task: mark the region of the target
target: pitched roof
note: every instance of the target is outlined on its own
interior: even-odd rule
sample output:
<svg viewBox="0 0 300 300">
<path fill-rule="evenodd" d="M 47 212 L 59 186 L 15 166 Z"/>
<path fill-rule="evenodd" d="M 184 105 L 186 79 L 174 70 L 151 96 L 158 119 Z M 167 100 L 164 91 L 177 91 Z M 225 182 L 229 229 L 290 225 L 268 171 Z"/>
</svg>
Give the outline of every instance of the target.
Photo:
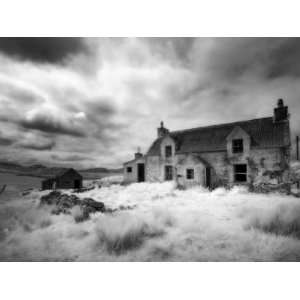
<svg viewBox="0 0 300 300">
<path fill-rule="evenodd" d="M 266 117 L 268 118 L 263 118 L 237 122 L 190 129 L 170 132 L 169 135 L 176 141 L 176 153 L 199 152 L 226 151 L 226 138 L 232 131 L 237 126 L 241 127 L 251 138 L 251 146 L 257 148 L 280 147 L 289 145 L 290 141 L 286 137 L 289 132 L 289 122 L 273 122 L 273 117 Z M 147 154 L 150 156 L 159 155 L 160 151 L 160 144 L 163 138 L 157 138 L 150 147 Z"/>
<path fill-rule="evenodd" d="M 145 158 L 144 154 L 143 156 L 135 158 L 129 161 L 124 162 L 123 165 L 129 164 L 139 160 L 141 160 L 145 159 Z"/>
<path fill-rule="evenodd" d="M 81 176 L 81 174 L 74 169 L 72 168 L 52 168 L 50 174 L 47 174 L 46 178 L 47 177 L 49 179 L 55 179 L 55 178 L 63 176 L 64 174 L 71 171 L 76 173 Z"/>
</svg>

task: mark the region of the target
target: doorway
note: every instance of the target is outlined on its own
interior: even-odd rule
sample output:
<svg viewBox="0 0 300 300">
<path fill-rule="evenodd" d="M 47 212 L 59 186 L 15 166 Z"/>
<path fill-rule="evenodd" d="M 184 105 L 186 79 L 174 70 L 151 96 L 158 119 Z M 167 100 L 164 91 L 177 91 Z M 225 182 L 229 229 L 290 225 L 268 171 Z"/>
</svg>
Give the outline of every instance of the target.
<svg viewBox="0 0 300 300">
<path fill-rule="evenodd" d="M 165 168 L 165 180 L 168 181 L 173 180 L 173 166 L 170 165 L 166 165 Z"/>
<path fill-rule="evenodd" d="M 137 176 L 138 182 L 144 182 L 145 180 L 145 165 L 142 163 L 138 163 L 137 166 Z"/>
<path fill-rule="evenodd" d="M 205 171 L 206 170 L 205 174 L 206 172 L 206 187 L 211 188 L 211 169 L 210 167 L 206 167 Z"/>
<path fill-rule="evenodd" d="M 74 180 L 74 188 L 78 189 L 81 188 L 81 184 L 80 180 Z"/>
</svg>

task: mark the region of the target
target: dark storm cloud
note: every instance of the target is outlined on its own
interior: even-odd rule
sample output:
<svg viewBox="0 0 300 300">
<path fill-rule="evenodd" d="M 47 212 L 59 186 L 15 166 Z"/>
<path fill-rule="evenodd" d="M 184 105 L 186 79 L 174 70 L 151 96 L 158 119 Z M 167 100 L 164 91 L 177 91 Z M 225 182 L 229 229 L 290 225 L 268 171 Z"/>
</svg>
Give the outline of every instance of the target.
<svg viewBox="0 0 300 300">
<path fill-rule="evenodd" d="M 30 119 L 26 119 L 19 121 L 19 123 L 23 128 L 27 129 L 31 129 L 38 130 L 42 132 L 57 134 L 69 135 L 77 137 L 81 137 L 86 136 L 84 132 L 81 128 L 73 127 L 69 125 L 63 123 L 57 119 L 54 118 L 50 116 L 38 115 L 37 115 Z"/>
<path fill-rule="evenodd" d="M 3 146 L 7 146 L 11 145 L 15 142 L 14 139 L 3 137 L 0 136 L 0 145 Z"/>
<path fill-rule="evenodd" d="M 81 155 L 74 154 L 63 156 L 61 156 L 54 154 L 50 156 L 53 160 L 62 161 L 79 161 L 92 160 L 92 158 Z"/>
<path fill-rule="evenodd" d="M 16 37 L 4 37 L 0 39 L 0 51 L 6 55 L 15 57 L 21 60 L 28 60 L 43 63 L 62 63 L 64 59 L 70 55 L 88 51 L 88 49 L 82 38 L 70 37 Z"/>
<path fill-rule="evenodd" d="M 272 51 L 270 56 L 271 64 L 269 65 L 268 74 L 267 74 L 269 78 L 275 78 L 285 76 L 300 77 L 300 38 L 282 38 L 280 44 L 279 42 L 277 47 Z"/>
<path fill-rule="evenodd" d="M 300 77 L 300 38 L 215 38 L 215 46 L 207 56 L 208 65 L 210 69 L 210 73 L 214 73 L 217 77 L 225 79 L 229 81 L 238 79 L 242 76 L 249 73 L 254 76 L 263 77 L 267 79 L 271 79 L 288 76 L 296 77 Z"/>
<path fill-rule="evenodd" d="M 108 144 L 116 141 L 116 137 L 112 137 L 111 133 L 113 130 L 115 134 L 117 131 L 121 135 L 124 124 L 120 124 L 118 121 L 112 120 L 117 112 L 116 108 L 109 103 L 113 102 L 113 99 L 108 97 L 101 97 L 88 100 L 85 108 L 86 110 L 86 116 L 88 120 L 93 127 L 92 134 L 94 138 L 100 139 L 104 143 Z"/>
<path fill-rule="evenodd" d="M 28 149 L 42 151 L 52 150 L 54 148 L 55 144 L 55 142 L 53 141 L 48 141 L 46 142 L 27 142 L 21 143 L 20 142 L 19 147 L 26 149 Z"/>
</svg>

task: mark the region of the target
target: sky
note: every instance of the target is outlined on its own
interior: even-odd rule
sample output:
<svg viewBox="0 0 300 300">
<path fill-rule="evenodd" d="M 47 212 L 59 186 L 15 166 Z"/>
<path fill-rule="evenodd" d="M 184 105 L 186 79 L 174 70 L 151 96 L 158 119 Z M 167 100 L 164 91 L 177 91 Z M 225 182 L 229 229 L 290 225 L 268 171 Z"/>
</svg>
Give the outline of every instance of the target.
<svg viewBox="0 0 300 300">
<path fill-rule="evenodd" d="M 23 164 L 43 164 L 49 166 L 73 166 L 77 168 L 104 167 L 120 167 L 122 163 L 131 159 L 138 147 L 145 153 L 155 138 L 161 120 L 170 131 L 262 117 L 271 116 L 279 98 L 283 98 L 290 110 L 292 135 L 300 134 L 300 38 L 76 38 L 72 38 L 0 38 L 0 160 L 17 162 Z"/>
</svg>

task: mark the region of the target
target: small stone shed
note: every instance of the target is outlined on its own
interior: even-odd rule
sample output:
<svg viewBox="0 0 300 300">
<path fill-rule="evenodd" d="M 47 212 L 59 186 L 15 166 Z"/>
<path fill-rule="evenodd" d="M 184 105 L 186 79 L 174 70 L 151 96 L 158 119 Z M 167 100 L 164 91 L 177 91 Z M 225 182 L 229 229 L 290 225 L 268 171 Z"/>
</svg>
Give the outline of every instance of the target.
<svg viewBox="0 0 300 300">
<path fill-rule="evenodd" d="M 57 172 L 54 176 L 46 179 L 42 181 L 42 190 L 55 189 L 73 189 L 71 188 L 77 189 L 82 188 L 82 184 L 83 178 L 75 169 L 72 168 L 68 168 L 70 169 L 58 170 Z"/>
</svg>

